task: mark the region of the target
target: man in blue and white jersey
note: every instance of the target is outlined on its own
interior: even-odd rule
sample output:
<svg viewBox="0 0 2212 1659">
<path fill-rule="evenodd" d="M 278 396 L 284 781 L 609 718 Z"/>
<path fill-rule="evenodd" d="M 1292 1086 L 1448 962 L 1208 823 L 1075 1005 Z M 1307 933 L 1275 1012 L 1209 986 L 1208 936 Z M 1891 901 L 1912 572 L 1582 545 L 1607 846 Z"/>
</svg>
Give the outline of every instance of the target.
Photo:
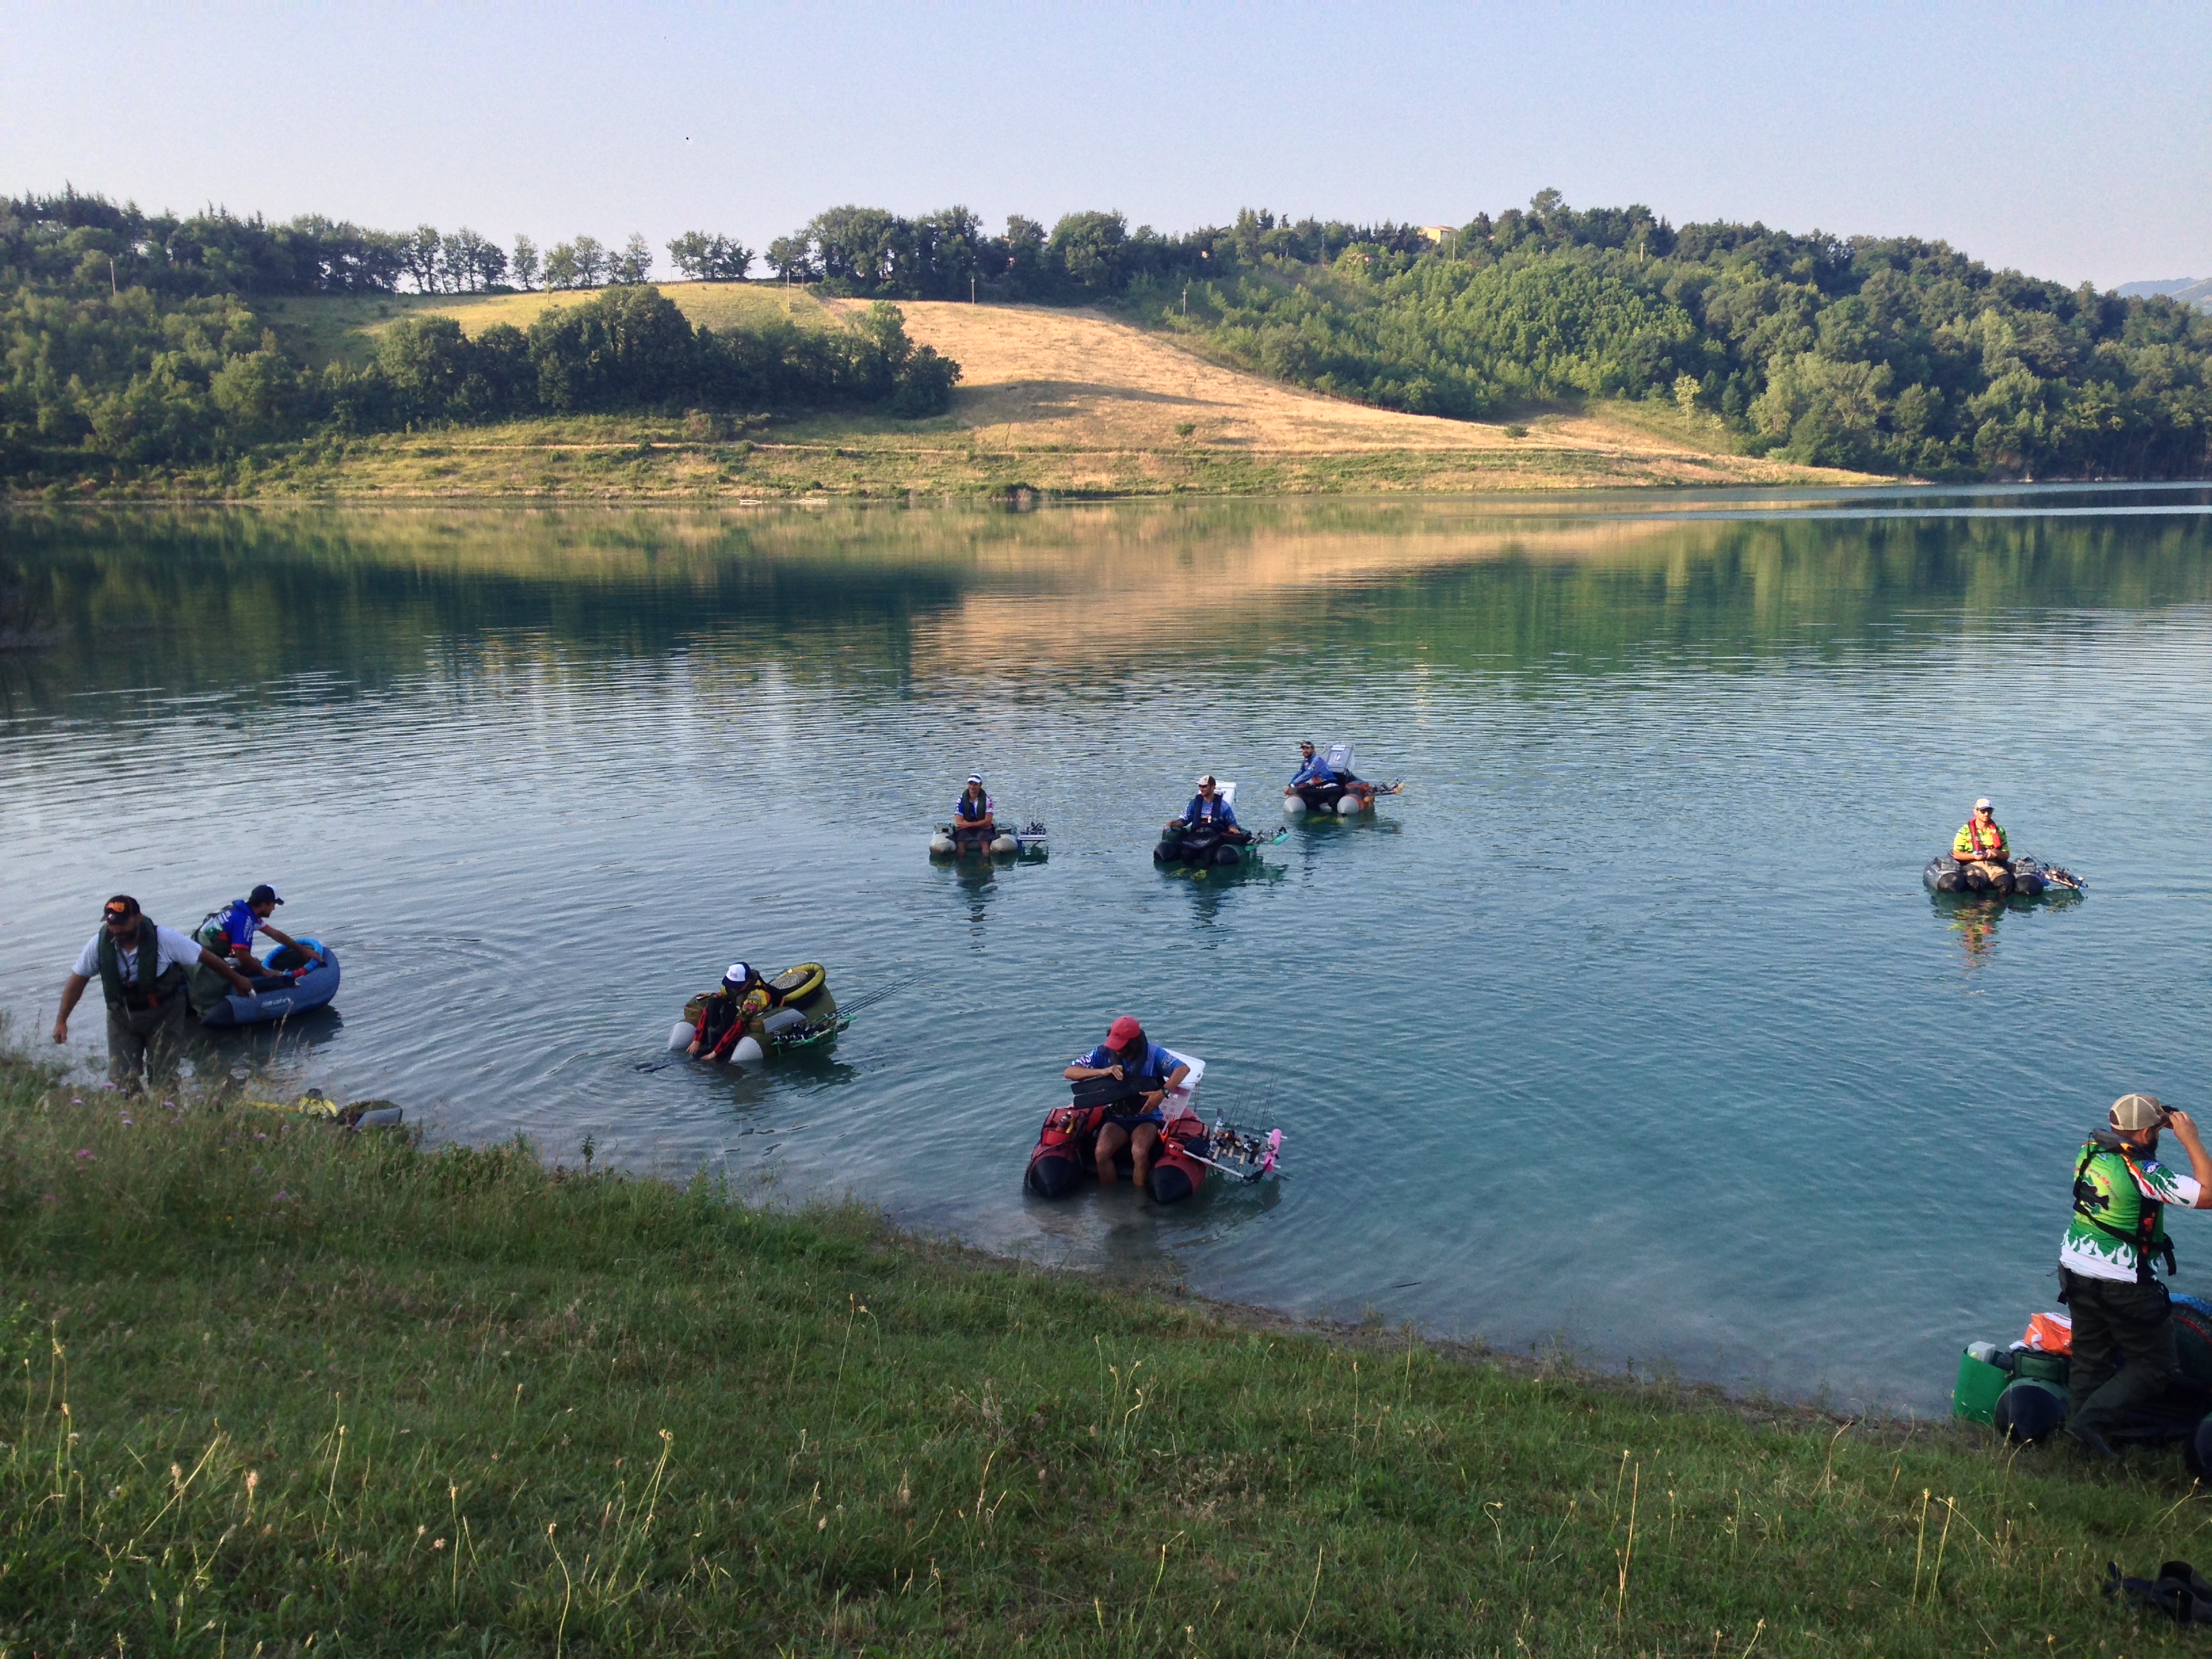
<svg viewBox="0 0 2212 1659">
<path fill-rule="evenodd" d="M 1181 1085 L 1188 1075 L 1189 1065 L 1148 1039 L 1136 1018 L 1124 1015 L 1113 1021 L 1107 1041 L 1067 1065 L 1062 1075 L 1072 1083 L 1110 1076 L 1141 1091 L 1139 1099 L 1123 1102 L 1106 1116 L 1097 1133 L 1095 1152 L 1099 1181 L 1110 1185 L 1118 1176 L 1115 1158 L 1126 1145 L 1133 1155 L 1133 1183 L 1141 1191 L 1146 1189 L 1152 1156 L 1164 1118 L 1164 1103 L 1166 1094 Z"/>
<path fill-rule="evenodd" d="M 258 967 L 252 955 L 256 933 L 265 934 L 282 946 L 295 949 L 310 960 L 319 960 L 318 954 L 271 923 L 274 908 L 286 902 L 270 884 L 256 884 L 247 897 L 233 901 L 204 926 L 204 943 L 228 957 L 240 969 L 252 973 Z"/>
<path fill-rule="evenodd" d="M 1170 821 L 1170 830 L 1179 826 L 1185 830 L 1208 830 L 1218 831 L 1224 841 L 1241 842 L 1249 838 L 1239 824 L 1230 801 L 1219 793 L 1216 779 L 1210 772 L 1198 779 L 1197 792 L 1178 819 Z"/>
<path fill-rule="evenodd" d="M 251 978 L 275 984 L 252 953 L 257 933 L 265 934 L 279 945 L 295 950 L 307 963 L 320 961 L 317 953 L 270 922 L 274 908 L 285 902 L 271 885 L 257 884 L 246 898 L 234 900 L 203 922 L 194 936 L 204 947 L 224 957 L 232 968 Z M 192 976 L 192 1001 L 203 1012 L 227 993 L 220 980 L 203 968 L 195 968 Z"/>
<path fill-rule="evenodd" d="M 1285 790 L 1285 796 L 1295 795 L 1306 787 L 1324 787 L 1340 781 L 1326 760 L 1316 753 L 1315 744 L 1307 739 L 1299 744 L 1302 761 L 1301 769 Z"/>
<path fill-rule="evenodd" d="M 970 774 L 955 805 L 953 832 L 958 845 L 988 847 L 997 836 L 994 799 L 987 794 L 983 778 L 978 774 Z"/>
</svg>

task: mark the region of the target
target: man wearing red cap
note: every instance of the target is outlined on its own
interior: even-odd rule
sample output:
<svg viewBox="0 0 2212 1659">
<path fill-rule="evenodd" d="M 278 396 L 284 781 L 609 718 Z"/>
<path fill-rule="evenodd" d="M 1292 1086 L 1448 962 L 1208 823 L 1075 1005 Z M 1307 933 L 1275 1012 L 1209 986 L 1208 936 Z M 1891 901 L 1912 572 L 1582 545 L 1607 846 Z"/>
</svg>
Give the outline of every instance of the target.
<svg viewBox="0 0 2212 1659">
<path fill-rule="evenodd" d="M 1150 1166 L 1164 1116 L 1163 1108 L 1165 1093 L 1182 1085 L 1190 1067 L 1164 1048 L 1149 1041 L 1137 1019 L 1125 1015 L 1113 1021 L 1107 1041 L 1066 1066 L 1062 1075 L 1072 1083 L 1109 1076 L 1134 1084 L 1144 1092 L 1131 1111 L 1109 1115 L 1099 1131 L 1094 1150 L 1101 1183 L 1112 1183 L 1116 1178 L 1115 1157 L 1127 1145 L 1133 1158 L 1133 1182 L 1141 1192 L 1147 1188 Z"/>
</svg>

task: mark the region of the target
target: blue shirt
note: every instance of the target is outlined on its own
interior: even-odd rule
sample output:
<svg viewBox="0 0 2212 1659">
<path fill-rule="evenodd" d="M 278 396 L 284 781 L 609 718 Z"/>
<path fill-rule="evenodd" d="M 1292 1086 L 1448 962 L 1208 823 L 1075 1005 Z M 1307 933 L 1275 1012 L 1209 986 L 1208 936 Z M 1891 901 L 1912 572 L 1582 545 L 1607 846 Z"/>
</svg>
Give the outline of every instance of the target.
<svg viewBox="0 0 2212 1659">
<path fill-rule="evenodd" d="M 1087 1067 L 1102 1069 L 1119 1065 L 1124 1068 L 1124 1079 L 1139 1083 L 1162 1084 L 1183 1063 L 1161 1046 L 1147 1040 L 1146 1053 L 1140 1064 L 1125 1054 L 1100 1044 L 1073 1063 Z"/>
<path fill-rule="evenodd" d="M 1233 809 L 1226 799 L 1218 794 L 1210 805 L 1202 795 L 1194 795 L 1182 817 L 1186 825 L 1195 826 L 1211 820 L 1217 827 L 1230 828 L 1238 827 Z"/>
<path fill-rule="evenodd" d="M 234 900 L 219 918 L 226 952 L 242 948 L 250 950 L 256 934 L 265 924 L 253 912 L 246 900 Z"/>
<path fill-rule="evenodd" d="M 956 803 L 954 817 L 956 822 L 976 823 L 994 812 L 994 801 L 987 794 L 981 802 L 972 802 L 964 789 Z"/>
<path fill-rule="evenodd" d="M 1295 788 L 1309 785 L 1328 785 L 1336 781 L 1336 775 L 1325 759 L 1318 753 L 1305 763 L 1299 772 L 1291 780 L 1291 787 Z"/>
</svg>

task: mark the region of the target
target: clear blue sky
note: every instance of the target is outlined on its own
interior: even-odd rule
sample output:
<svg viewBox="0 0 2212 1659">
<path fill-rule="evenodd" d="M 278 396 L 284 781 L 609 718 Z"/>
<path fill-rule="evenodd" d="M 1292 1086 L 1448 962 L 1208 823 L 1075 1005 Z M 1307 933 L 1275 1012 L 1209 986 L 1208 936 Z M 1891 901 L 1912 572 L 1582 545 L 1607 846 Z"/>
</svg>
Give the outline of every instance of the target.
<svg viewBox="0 0 2212 1659">
<path fill-rule="evenodd" d="M 2212 273 L 2212 5 L 1275 6 L 1182 5 L 677 6 L 455 5 L 122 6 L 15 0 L 0 37 L 0 190 L 82 188 L 184 210 L 211 201 L 281 218 L 311 210 L 381 228 L 466 225 L 500 239 L 725 231 L 757 248 L 823 207 L 849 201 L 915 212 L 964 202 L 989 222 L 1101 206 L 1170 231 L 1228 219 L 1243 204 L 1363 220 L 1459 221 L 1555 185 L 1577 205 L 1644 203 L 1674 222 L 1722 216 L 1841 233 L 1913 233 L 1947 239 L 1988 261 L 2075 283 Z"/>
</svg>

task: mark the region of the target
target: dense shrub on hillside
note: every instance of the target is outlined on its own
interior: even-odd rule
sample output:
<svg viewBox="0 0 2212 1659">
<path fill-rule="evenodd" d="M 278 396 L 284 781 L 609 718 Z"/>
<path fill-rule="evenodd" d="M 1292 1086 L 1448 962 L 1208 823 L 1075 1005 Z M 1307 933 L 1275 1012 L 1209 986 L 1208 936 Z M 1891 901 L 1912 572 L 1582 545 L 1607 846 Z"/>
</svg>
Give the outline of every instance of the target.
<svg viewBox="0 0 2212 1659">
<path fill-rule="evenodd" d="M 649 285 L 611 289 L 587 301 L 547 311 L 526 331 L 501 324 L 471 339 L 451 317 L 410 317 L 385 332 L 371 364 L 312 373 L 288 357 L 247 302 L 234 295 L 180 298 L 143 289 L 62 295 L 25 286 L 0 301 L 0 466 L 15 472 L 82 454 L 131 464 L 193 463 L 319 428 L 364 433 L 436 422 L 475 422 L 539 414 L 697 408 L 743 410 L 872 406 L 910 417 L 940 413 L 948 406 L 958 366 L 908 339 L 897 308 L 881 302 L 845 327 L 809 331 L 781 320 L 740 331 L 695 328 L 671 301 Z"/>
<path fill-rule="evenodd" d="M 1200 334 L 1235 361 L 1330 392 L 1417 411 L 1474 416 L 1525 399 L 1582 392 L 1668 400 L 1721 417 L 1746 449 L 1808 463 L 1937 476 L 2192 476 L 2212 465 L 2212 319 L 2167 299 L 2131 300 L 1993 271 L 1943 245 L 1903 239 L 1800 237 L 1754 226 L 1692 225 L 1676 234 L 1644 212 L 1578 215 L 1540 201 L 1537 211 L 1476 221 L 1412 263 L 1382 250 L 1351 249 L 1326 270 L 1282 258 L 1191 295 L 1187 323 L 1174 295 L 1140 296 L 1151 316 Z"/>
</svg>

